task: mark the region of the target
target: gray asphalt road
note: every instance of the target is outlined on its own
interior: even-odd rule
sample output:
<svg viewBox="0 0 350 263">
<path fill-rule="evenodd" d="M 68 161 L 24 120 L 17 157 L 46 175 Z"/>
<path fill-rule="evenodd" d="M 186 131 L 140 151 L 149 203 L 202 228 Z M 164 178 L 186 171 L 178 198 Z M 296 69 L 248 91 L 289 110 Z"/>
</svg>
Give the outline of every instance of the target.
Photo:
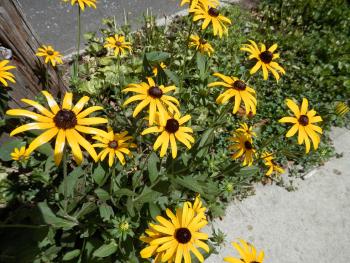
<svg viewBox="0 0 350 263">
<path fill-rule="evenodd" d="M 38 34 L 43 43 L 54 45 L 55 49 L 60 51 L 66 55 L 73 51 L 76 43 L 77 8 L 73 8 L 70 4 L 63 2 L 63 0 L 19 0 L 28 19 L 31 23 Z M 124 9 L 132 25 L 137 26 L 142 20 L 142 14 L 148 9 L 159 17 L 171 14 L 181 10 L 179 4 L 181 0 L 97 0 L 97 9 L 93 9 L 87 8 L 82 15 L 82 26 L 84 32 L 97 30 L 101 24 L 101 19 L 106 17 L 115 16 L 118 23 L 123 23 L 124 19 Z"/>
</svg>

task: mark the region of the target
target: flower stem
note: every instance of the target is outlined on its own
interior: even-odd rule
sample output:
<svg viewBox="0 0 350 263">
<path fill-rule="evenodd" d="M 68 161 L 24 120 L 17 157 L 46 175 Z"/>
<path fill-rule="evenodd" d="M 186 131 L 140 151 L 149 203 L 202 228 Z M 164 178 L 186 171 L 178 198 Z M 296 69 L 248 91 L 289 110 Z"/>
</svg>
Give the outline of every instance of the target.
<svg viewBox="0 0 350 263">
<path fill-rule="evenodd" d="M 180 85 L 179 89 L 181 93 L 181 91 L 183 87 L 184 76 L 187 63 L 186 62 L 186 57 L 188 52 L 189 46 L 189 42 L 191 34 L 193 29 L 193 25 L 194 25 L 193 21 L 191 19 L 191 23 L 188 32 L 187 38 L 185 44 L 186 45 L 185 48 L 184 59 L 182 69 L 181 80 L 179 84 L 181 84 Z"/>
<path fill-rule="evenodd" d="M 64 149 L 63 156 L 63 173 L 64 189 L 63 188 L 64 194 L 64 211 L 66 215 L 67 213 L 68 202 L 67 191 L 68 186 L 67 177 L 67 153 L 66 149 Z"/>
</svg>

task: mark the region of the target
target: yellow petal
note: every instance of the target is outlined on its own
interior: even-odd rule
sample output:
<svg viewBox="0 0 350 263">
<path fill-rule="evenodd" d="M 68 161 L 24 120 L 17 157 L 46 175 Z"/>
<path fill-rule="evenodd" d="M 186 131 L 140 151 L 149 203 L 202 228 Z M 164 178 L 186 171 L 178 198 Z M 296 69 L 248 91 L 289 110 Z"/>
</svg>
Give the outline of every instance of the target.
<svg viewBox="0 0 350 263">
<path fill-rule="evenodd" d="M 66 136 L 68 144 L 69 144 L 72 150 L 73 155 L 75 162 L 79 165 L 81 164 L 83 159 L 83 155 L 80 148 L 77 138 L 75 137 L 73 133 L 74 129 L 68 129 L 64 132 L 66 132 Z"/>
<path fill-rule="evenodd" d="M 44 132 L 32 141 L 27 150 L 27 154 L 30 155 L 35 149 L 44 144 L 48 142 L 58 133 L 58 129 L 55 127 L 56 128 L 51 128 L 51 129 Z"/>
<path fill-rule="evenodd" d="M 55 144 L 54 154 L 54 158 L 56 166 L 58 166 L 60 163 L 62 159 L 64 147 L 65 147 L 65 130 L 61 129 L 58 132 Z"/>
<path fill-rule="evenodd" d="M 62 109 L 71 110 L 72 106 L 72 104 L 73 94 L 69 92 L 67 92 L 64 97 L 62 105 Z"/>
<path fill-rule="evenodd" d="M 42 93 L 45 97 L 51 110 L 54 114 L 58 114 L 57 113 L 60 109 L 56 101 L 55 101 L 50 93 L 46 91 L 42 91 Z"/>
<path fill-rule="evenodd" d="M 16 128 L 10 134 L 10 136 L 13 136 L 24 131 L 40 129 L 47 129 L 55 127 L 55 124 L 53 123 L 29 123 Z"/>
</svg>

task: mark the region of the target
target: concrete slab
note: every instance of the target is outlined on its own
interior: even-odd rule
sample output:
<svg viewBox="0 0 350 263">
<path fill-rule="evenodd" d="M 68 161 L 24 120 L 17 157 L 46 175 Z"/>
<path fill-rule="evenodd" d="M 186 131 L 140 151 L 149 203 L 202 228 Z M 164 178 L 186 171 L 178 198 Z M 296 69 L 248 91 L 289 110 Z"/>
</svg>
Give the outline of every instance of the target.
<svg viewBox="0 0 350 263">
<path fill-rule="evenodd" d="M 265 262 L 274 263 L 347 263 L 350 259 L 350 158 L 350 130 L 334 128 L 332 134 L 336 151 L 343 154 L 342 158 L 331 160 L 321 167 L 317 168 L 307 180 L 297 182 L 298 190 L 290 192 L 276 186 L 256 185 L 256 195 L 248 198 L 242 202 L 233 202 L 228 208 L 222 221 L 216 220 L 214 225 L 224 231 L 227 235 L 227 244 L 219 251 L 219 255 L 212 255 L 205 262 L 212 263 L 223 262 L 223 258 L 227 256 L 238 256 L 237 252 L 231 247 L 230 242 L 242 238 L 254 244 L 257 248 L 265 251 Z"/>
<path fill-rule="evenodd" d="M 65 56 L 75 50 L 75 46 L 77 35 L 76 29 L 77 27 L 77 8 L 73 8 L 70 4 L 63 2 L 63 0 L 18 0 L 23 8 L 25 14 L 31 24 L 38 34 L 43 43 L 54 45 L 55 49 L 61 51 Z M 117 22 L 121 25 L 124 23 L 124 13 L 130 19 L 130 23 L 136 28 L 142 20 L 142 14 L 148 10 L 160 18 L 165 15 L 169 15 L 181 10 L 180 5 L 180 0 L 97 0 L 97 9 L 87 8 L 82 14 L 82 24 L 83 32 L 98 30 L 101 25 L 101 19 L 115 16 Z"/>
</svg>

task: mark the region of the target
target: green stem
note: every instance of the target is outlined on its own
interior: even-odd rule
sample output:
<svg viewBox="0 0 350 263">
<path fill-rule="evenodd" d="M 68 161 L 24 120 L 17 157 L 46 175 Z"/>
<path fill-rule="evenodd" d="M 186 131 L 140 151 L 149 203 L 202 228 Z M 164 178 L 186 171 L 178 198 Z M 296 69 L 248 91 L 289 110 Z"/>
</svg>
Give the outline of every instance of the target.
<svg viewBox="0 0 350 263">
<path fill-rule="evenodd" d="M 49 67 L 48 65 L 45 69 L 45 85 L 46 85 L 45 89 L 47 89 L 49 86 L 49 80 L 48 67 Z"/>
<path fill-rule="evenodd" d="M 188 33 L 186 42 L 185 43 L 186 46 L 185 47 L 184 59 L 182 69 L 182 71 L 180 85 L 179 89 L 181 93 L 181 91 L 183 87 L 184 76 L 186 67 L 186 57 L 188 52 L 189 46 L 189 42 L 191 34 L 193 29 L 193 26 L 194 24 L 192 19 L 191 22 Z"/>
<path fill-rule="evenodd" d="M 66 149 L 64 149 L 63 156 L 63 171 L 64 189 L 64 211 L 66 215 L 67 213 L 68 202 L 67 191 L 68 186 L 67 177 L 67 154 Z"/>
</svg>

